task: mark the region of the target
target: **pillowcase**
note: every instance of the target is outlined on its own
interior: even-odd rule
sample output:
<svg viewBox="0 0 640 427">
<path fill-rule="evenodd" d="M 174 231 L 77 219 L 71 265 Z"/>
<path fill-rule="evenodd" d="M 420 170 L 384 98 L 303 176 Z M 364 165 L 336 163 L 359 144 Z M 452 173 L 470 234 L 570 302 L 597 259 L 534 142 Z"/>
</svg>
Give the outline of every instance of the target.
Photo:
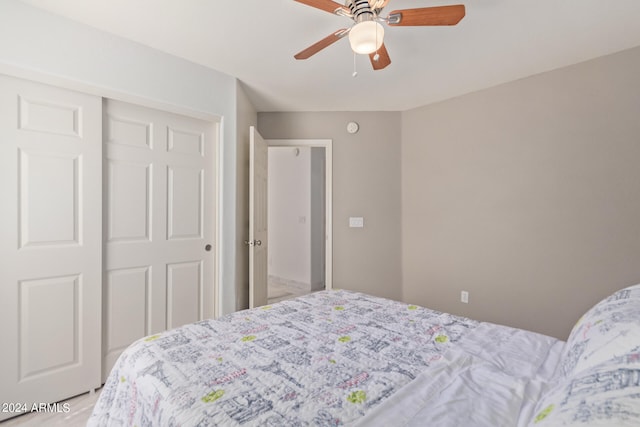
<svg viewBox="0 0 640 427">
<path fill-rule="evenodd" d="M 640 283 L 618 291 L 593 306 L 578 322 L 574 327 L 566 343 L 560 361 L 561 372 L 565 377 L 570 376 L 591 368 L 616 357 L 627 354 L 640 348 Z"/>
<path fill-rule="evenodd" d="M 611 427 L 640 426 L 640 353 L 632 353 L 625 356 L 620 357 L 594 368 L 586 370 L 573 377 L 567 378 L 548 391 L 537 404 L 532 419 L 528 422 L 528 427 L 574 426 L 587 427 Z"/>
</svg>

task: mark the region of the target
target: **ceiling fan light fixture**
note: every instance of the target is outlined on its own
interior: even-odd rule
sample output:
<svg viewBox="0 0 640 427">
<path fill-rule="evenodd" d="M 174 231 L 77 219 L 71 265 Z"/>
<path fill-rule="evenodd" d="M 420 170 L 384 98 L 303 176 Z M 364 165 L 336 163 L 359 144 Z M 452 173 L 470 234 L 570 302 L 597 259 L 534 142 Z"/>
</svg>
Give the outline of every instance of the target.
<svg viewBox="0 0 640 427">
<path fill-rule="evenodd" d="M 377 51 L 383 43 L 384 29 L 380 23 L 372 20 L 367 20 L 355 24 L 349 32 L 349 39 L 352 50 L 356 53 L 361 54 L 369 54 Z"/>
</svg>

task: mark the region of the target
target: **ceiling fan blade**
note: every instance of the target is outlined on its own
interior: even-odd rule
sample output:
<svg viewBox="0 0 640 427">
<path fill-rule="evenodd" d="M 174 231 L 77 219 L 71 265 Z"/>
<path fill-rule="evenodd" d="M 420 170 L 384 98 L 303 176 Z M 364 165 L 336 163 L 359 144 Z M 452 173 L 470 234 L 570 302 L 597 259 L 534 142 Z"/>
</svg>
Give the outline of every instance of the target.
<svg viewBox="0 0 640 427">
<path fill-rule="evenodd" d="M 387 49 L 383 43 L 377 52 L 369 54 L 370 59 L 372 66 L 374 70 L 379 70 L 383 69 L 388 66 L 391 62 Z M 378 55 L 377 60 L 376 59 L 376 54 Z"/>
<path fill-rule="evenodd" d="M 341 29 L 319 41 L 298 53 L 293 58 L 300 60 L 306 59 L 317 53 L 321 50 L 329 46 L 342 38 L 349 33 L 349 29 Z"/>
<path fill-rule="evenodd" d="M 303 4 L 332 13 L 336 14 L 340 10 L 346 13 L 350 14 L 350 10 L 345 6 L 331 0 L 294 0 Z"/>
<path fill-rule="evenodd" d="M 392 11 L 389 15 L 388 20 L 388 24 L 392 26 L 427 26 L 456 25 L 465 15 L 465 5 L 452 5 L 450 6 L 429 7 L 423 8 L 409 9 Z"/>
</svg>

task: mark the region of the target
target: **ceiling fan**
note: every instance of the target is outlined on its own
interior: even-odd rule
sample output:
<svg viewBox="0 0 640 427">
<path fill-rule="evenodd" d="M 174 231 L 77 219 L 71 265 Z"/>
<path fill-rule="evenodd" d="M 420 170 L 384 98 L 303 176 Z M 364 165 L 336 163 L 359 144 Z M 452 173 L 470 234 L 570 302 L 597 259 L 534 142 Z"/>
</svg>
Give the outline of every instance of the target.
<svg viewBox="0 0 640 427">
<path fill-rule="evenodd" d="M 352 50 L 359 54 L 368 54 L 374 70 L 379 70 L 388 66 L 391 61 L 383 40 L 384 36 L 384 28 L 381 23 L 391 26 L 433 26 L 456 25 L 465 15 L 465 5 L 457 5 L 394 10 L 385 17 L 379 15 L 390 0 L 345 0 L 345 6 L 331 0 L 294 0 L 300 3 L 334 14 L 352 19 L 354 23 L 351 27 L 340 29 L 293 56 L 299 60 L 306 59 L 348 35 Z"/>
</svg>

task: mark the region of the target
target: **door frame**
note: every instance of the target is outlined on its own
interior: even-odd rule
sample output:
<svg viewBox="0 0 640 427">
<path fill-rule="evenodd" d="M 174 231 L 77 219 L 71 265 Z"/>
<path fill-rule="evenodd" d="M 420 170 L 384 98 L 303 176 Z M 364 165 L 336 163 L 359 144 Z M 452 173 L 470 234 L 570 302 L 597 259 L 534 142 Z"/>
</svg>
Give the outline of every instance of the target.
<svg viewBox="0 0 640 427">
<path fill-rule="evenodd" d="M 269 147 L 308 147 L 312 148 L 316 147 L 325 149 L 325 290 L 333 289 L 333 277 L 332 273 L 333 259 L 333 249 L 332 186 L 332 139 L 264 139 Z"/>
</svg>

